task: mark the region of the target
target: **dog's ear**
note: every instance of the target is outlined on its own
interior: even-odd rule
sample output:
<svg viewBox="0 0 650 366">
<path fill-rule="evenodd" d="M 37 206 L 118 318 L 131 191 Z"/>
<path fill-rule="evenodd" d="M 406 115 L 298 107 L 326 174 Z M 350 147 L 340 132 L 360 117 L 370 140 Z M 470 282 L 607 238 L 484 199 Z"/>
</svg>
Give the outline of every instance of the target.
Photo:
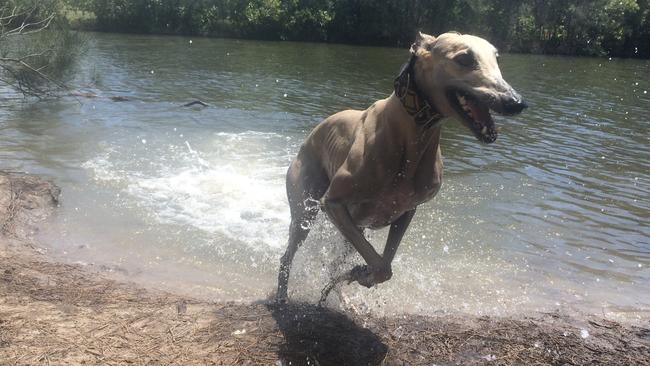
<svg viewBox="0 0 650 366">
<path fill-rule="evenodd" d="M 424 45 L 428 41 L 434 41 L 435 37 L 432 36 L 421 32 L 422 31 L 418 31 L 416 35 L 416 36 L 415 40 L 410 49 L 411 54 L 416 54 L 417 50 Z"/>
<path fill-rule="evenodd" d="M 410 52 L 411 54 L 415 54 L 421 45 L 424 39 L 424 35 L 422 32 L 418 31 L 416 34 L 415 40 L 413 44 L 411 45 Z"/>
</svg>

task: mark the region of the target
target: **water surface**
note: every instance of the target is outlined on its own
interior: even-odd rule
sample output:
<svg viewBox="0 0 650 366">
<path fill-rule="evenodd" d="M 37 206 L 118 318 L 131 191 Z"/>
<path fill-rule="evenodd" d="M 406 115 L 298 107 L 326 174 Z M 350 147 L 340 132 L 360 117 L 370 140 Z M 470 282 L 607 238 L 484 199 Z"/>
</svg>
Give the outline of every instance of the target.
<svg viewBox="0 0 650 366">
<path fill-rule="evenodd" d="M 266 297 L 274 287 L 278 262 L 286 243 L 289 215 L 284 190 L 284 172 L 308 132 L 326 116 L 346 108 L 362 109 L 390 93 L 393 77 L 407 57 L 406 50 L 333 45 L 101 34 L 89 34 L 91 42 L 72 88 L 97 95 L 96 99 L 70 96 L 54 101 L 27 103 L 4 98 L 0 112 L 0 167 L 50 175 L 63 188 L 62 207 L 38 236 L 56 257 L 106 270 L 143 283 L 211 299 L 251 301 Z M 521 116 L 496 119 L 502 131 L 496 144 L 482 146 L 457 122 L 449 121 L 444 125 L 442 147 L 445 160 L 445 177 L 441 193 L 418 211 L 395 261 L 392 281 L 370 290 L 353 285 L 344 287 L 339 296 L 354 307 L 382 314 L 460 311 L 478 314 L 510 314 L 531 311 L 579 311 L 629 320 L 648 319 L 650 310 L 650 61 L 504 55 L 500 64 L 505 78 L 527 98 L 531 107 Z M 343 241 L 322 216 L 298 255 L 291 285 L 293 298 L 314 301 L 328 277 L 339 269 L 329 264 L 344 253 Z M 197 98 L 211 106 L 184 108 L 180 106 Z M 372 242 L 383 246 L 385 231 L 371 234 Z M 128 102 L 111 101 L 112 96 L 128 97 Z M 351 255 L 346 266 L 360 259 Z"/>
</svg>

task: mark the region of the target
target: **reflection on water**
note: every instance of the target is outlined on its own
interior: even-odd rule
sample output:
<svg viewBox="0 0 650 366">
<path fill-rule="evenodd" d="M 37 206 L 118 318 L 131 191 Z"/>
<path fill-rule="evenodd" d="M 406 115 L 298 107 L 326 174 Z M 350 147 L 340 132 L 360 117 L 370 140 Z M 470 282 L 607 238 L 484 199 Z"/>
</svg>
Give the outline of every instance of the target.
<svg viewBox="0 0 650 366">
<path fill-rule="evenodd" d="M 144 282 L 212 298 L 250 300 L 264 297 L 274 286 L 278 259 L 284 249 L 289 216 L 284 190 L 284 172 L 308 131 L 325 116 L 345 108 L 363 108 L 390 92 L 393 76 L 406 57 L 405 50 L 346 46 L 197 39 L 97 34 L 74 84 L 81 91 L 96 93 L 98 98 L 65 97 L 61 100 L 28 104 L 6 99 L 0 112 L 0 156 L 2 167 L 51 175 L 63 189 L 63 206 L 41 237 L 62 257 L 125 273 Z M 495 145 L 480 145 L 460 124 L 450 121 L 444 127 L 445 182 L 439 196 L 419 210 L 396 260 L 393 280 L 372 290 L 346 286 L 340 296 L 348 304 L 382 313 L 456 311 L 495 314 L 532 310 L 571 309 L 633 319 L 650 315 L 650 62 L 644 61 L 505 55 L 501 66 L 506 79 L 526 97 L 531 107 L 520 117 L 497 120 L 503 131 Z M 344 251 L 342 241 L 331 226 L 322 218 L 297 256 L 293 297 L 315 301 L 332 269 L 329 263 Z M 207 108 L 179 106 L 196 98 L 210 104 Z M 383 243 L 385 231 L 372 234 L 372 242 Z M 110 96 L 125 96 L 129 101 L 113 102 Z"/>
</svg>

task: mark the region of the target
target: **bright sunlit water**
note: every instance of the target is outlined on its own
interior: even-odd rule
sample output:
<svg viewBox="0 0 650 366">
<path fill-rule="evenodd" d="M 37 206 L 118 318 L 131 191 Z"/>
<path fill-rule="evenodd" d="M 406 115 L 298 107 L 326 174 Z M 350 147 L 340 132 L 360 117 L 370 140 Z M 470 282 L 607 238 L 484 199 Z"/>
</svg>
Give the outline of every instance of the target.
<svg viewBox="0 0 650 366">
<path fill-rule="evenodd" d="M 47 175 L 63 188 L 62 206 L 38 236 L 55 256 L 152 286 L 216 300 L 254 301 L 264 298 L 274 289 L 279 260 L 286 242 L 289 216 L 284 187 L 285 170 L 307 133 L 326 116 L 346 108 L 362 109 L 391 92 L 392 79 L 407 56 L 406 50 L 317 44 L 260 42 L 125 35 L 88 34 L 91 41 L 72 86 L 77 92 L 97 94 L 96 98 L 66 96 L 59 100 L 30 103 L 5 98 L 0 109 L 0 167 Z M 351 284 L 332 296 L 334 306 L 340 295 L 348 305 L 380 314 L 462 312 L 477 314 L 510 314 L 536 310 L 595 313 L 621 319 L 648 319 L 650 310 L 650 61 L 503 55 L 501 68 L 505 78 L 527 98 L 531 108 L 515 118 L 497 118 L 503 132 L 493 145 L 481 145 L 455 120 L 444 125 L 442 147 L 445 160 L 445 179 L 440 194 L 419 210 L 394 263 L 392 280 L 371 290 Z M 322 216 L 296 259 L 290 289 L 292 298 L 315 302 L 329 276 L 339 269 L 330 264 L 345 252 L 342 239 Z M 208 108 L 180 106 L 196 98 L 209 104 Z M 370 240 L 382 247 L 386 232 L 375 232 Z M 127 97 L 129 101 L 113 102 L 113 96 Z M 348 267 L 360 259 L 352 255 Z"/>
</svg>

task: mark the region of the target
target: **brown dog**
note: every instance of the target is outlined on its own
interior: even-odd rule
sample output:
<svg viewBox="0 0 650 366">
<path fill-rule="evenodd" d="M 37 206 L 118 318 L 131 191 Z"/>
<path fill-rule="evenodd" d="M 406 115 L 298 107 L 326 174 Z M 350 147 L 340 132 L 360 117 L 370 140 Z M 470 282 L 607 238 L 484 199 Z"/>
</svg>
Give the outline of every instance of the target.
<svg viewBox="0 0 650 366">
<path fill-rule="evenodd" d="M 365 111 L 349 110 L 334 114 L 318 125 L 307 138 L 287 172 L 287 191 L 291 214 L 288 248 L 281 260 L 276 300 L 286 301 L 290 266 L 297 249 L 307 237 L 310 225 L 322 207 L 332 222 L 365 260 L 367 265 L 357 267 L 335 280 L 324 291 L 322 301 L 335 283 L 342 280 L 355 281 L 367 287 L 386 281 L 392 277 L 391 264 L 402 238 L 414 215 L 417 206 L 433 198 L 441 187 L 443 167 L 440 146 L 441 121 L 448 116 L 458 118 L 481 142 L 492 143 L 497 139 L 497 130 L 489 110 L 512 116 L 527 107 L 522 98 L 502 77 L 497 61 L 498 51 L 488 42 L 476 36 L 446 33 L 436 37 L 420 33 L 410 50 L 411 57 L 395 81 L 395 92 L 385 99 L 377 101 Z M 363 235 L 363 228 L 377 229 L 390 225 L 390 230 L 383 254 L 379 255 Z"/>
</svg>

